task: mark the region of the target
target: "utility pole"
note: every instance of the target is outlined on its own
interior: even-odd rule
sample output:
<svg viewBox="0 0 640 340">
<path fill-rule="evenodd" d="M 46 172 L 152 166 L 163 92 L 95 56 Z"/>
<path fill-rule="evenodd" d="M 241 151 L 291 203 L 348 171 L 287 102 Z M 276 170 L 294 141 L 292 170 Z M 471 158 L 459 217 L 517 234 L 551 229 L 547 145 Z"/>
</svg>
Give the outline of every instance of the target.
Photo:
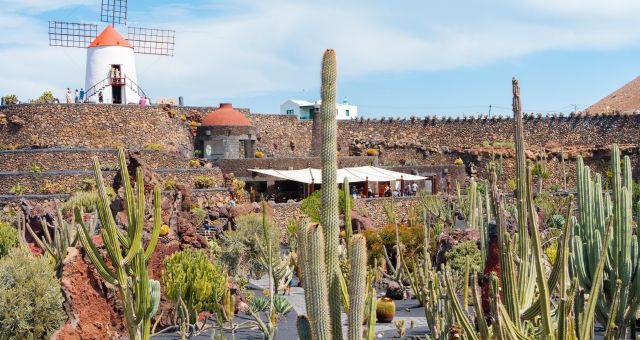
<svg viewBox="0 0 640 340">
<path fill-rule="evenodd" d="M 491 106 L 491 104 L 489 105 L 488 118 L 492 117 L 491 116 L 492 104 Z"/>
<path fill-rule="evenodd" d="M 577 104 L 573 104 L 574 109 L 574 113 L 576 113 L 577 115 L 578 111 L 578 106 Z"/>
</svg>

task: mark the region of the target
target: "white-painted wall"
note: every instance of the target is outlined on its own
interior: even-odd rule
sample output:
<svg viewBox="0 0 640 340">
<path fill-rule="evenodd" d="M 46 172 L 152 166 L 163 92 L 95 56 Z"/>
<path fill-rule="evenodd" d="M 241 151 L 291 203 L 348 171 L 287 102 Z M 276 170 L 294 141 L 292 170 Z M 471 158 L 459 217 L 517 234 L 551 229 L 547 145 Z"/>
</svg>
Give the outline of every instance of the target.
<svg viewBox="0 0 640 340">
<path fill-rule="evenodd" d="M 301 119 L 311 119 L 309 112 L 315 108 L 315 107 L 320 105 L 321 101 L 314 102 L 310 102 L 298 100 L 286 100 L 280 107 L 280 113 L 283 115 L 294 115 Z M 339 120 L 344 120 L 355 119 L 358 115 L 358 109 L 356 105 L 351 105 L 347 103 L 338 103 L 337 106 L 338 113 L 336 118 Z"/>
<path fill-rule="evenodd" d="M 121 46 L 96 46 L 87 48 L 87 55 L 85 91 L 88 91 L 91 87 L 109 76 L 111 65 L 120 65 L 121 74 L 126 76 L 137 84 L 137 77 L 134 53 L 133 48 Z M 141 97 L 127 85 L 124 90 L 123 103 L 138 103 Z M 109 85 L 102 90 L 103 94 L 104 103 L 112 103 L 112 91 Z M 87 99 L 91 102 L 98 102 L 98 96 L 97 94 Z"/>
</svg>

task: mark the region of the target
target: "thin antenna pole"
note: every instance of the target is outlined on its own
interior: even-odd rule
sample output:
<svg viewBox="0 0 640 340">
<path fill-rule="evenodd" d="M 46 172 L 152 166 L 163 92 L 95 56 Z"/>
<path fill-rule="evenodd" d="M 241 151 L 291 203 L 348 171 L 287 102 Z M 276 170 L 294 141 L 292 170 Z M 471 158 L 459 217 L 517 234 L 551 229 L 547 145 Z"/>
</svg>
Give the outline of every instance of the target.
<svg viewBox="0 0 640 340">
<path fill-rule="evenodd" d="M 491 118 L 491 114 L 492 106 L 491 104 L 489 105 L 488 118 Z"/>
</svg>

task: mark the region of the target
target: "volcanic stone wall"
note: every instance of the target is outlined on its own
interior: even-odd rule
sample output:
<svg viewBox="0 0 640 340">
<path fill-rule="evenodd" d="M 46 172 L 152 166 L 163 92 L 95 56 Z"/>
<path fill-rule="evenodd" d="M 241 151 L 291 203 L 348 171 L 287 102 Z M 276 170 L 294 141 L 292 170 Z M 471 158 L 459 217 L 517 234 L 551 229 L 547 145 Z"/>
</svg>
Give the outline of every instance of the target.
<svg viewBox="0 0 640 340">
<path fill-rule="evenodd" d="M 126 147 L 130 149 L 143 149 L 152 145 L 160 146 L 166 150 L 187 153 L 192 152 L 193 148 L 190 131 L 187 124 L 176 118 L 172 118 L 163 108 L 154 106 L 93 104 L 26 104 L 0 107 L 0 144 L 21 148 L 29 147 L 44 148 L 58 147 L 63 148 L 103 148 Z"/>
<path fill-rule="evenodd" d="M 381 161 L 385 159 L 385 153 L 394 150 L 411 150 L 402 156 L 410 159 L 425 159 L 432 154 L 441 154 L 496 142 L 513 142 L 513 119 L 487 118 L 474 118 L 466 119 L 411 118 L 403 119 L 359 119 L 339 122 L 338 142 L 341 153 L 348 151 L 350 155 L 358 155 L 370 147 L 381 150 Z M 526 115 L 524 121 L 525 137 L 529 147 L 545 147 L 550 143 L 567 147 L 583 146 L 602 147 L 615 143 L 640 145 L 640 136 L 637 132 L 640 125 L 640 115 L 593 115 L 549 116 L 545 117 L 530 115 Z M 253 114 L 250 117 L 257 130 L 258 138 L 257 148 L 271 155 L 282 157 L 301 157 L 309 154 L 311 139 L 311 122 L 278 115 Z"/>
</svg>

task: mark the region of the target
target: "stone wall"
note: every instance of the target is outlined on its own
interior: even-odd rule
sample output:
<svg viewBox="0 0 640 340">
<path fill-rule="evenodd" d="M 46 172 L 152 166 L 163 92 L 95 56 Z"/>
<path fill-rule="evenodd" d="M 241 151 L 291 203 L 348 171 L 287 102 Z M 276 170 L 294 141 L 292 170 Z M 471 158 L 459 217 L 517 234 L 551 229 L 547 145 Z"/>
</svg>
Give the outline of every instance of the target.
<svg viewBox="0 0 640 340">
<path fill-rule="evenodd" d="M 117 149 L 19 149 L 17 150 L 8 150 L 0 151 L 0 171 L 30 171 L 34 165 L 40 166 L 47 170 L 87 170 L 92 169 L 92 158 L 97 156 L 103 168 L 116 168 L 118 163 Z M 152 168 L 184 168 L 188 166 L 188 160 L 182 154 L 175 152 L 165 152 L 149 150 L 142 150 L 135 155 L 146 165 Z"/>
<path fill-rule="evenodd" d="M 11 189 L 16 185 L 19 184 L 25 187 L 25 193 L 29 194 L 52 193 L 70 193 L 77 189 L 82 185 L 82 181 L 86 179 L 93 179 L 93 172 L 90 170 L 68 170 L 64 171 L 50 171 L 38 173 L 24 172 L 0 172 L 0 194 L 9 194 Z M 217 186 L 224 186 L 224 182 L 221 171 L 217 168 L 211 169 L 206 169 L 156 169 L 156 176 L 159 181 L 163 183 L 169 179 L 174 180 L 178 183 L 185 184 L 192 187 L 196 179 L 201 176 L 213 177 Z M 103 171 L 103 175 L 106 185 L 111 186 L 116 175 L 117 171 Z"/>
<path fill-rule="evenodd" d="M 94 104 L 26 104 L 0 107 L 0 115 L 4 115 L 4 123 L 0 124 L 0 145 L 10 145 L 21 148 L 25 147 L 100 148 L 126 147 L 130 149 L 143 149 L 150 145 L 161 145 L 167 150 L 188 154 L 193 152 L 192 134 L 187 123 L 169 115 L 162 107 L 153 106 Z"/>
<path fill-rule="evenodd" d="M 360 155 L 368 148 L 374 148 L 380 151 L 380 162 L 385 165 L 402 164 L 401 161 L 418 164 L 440 164 L 444 161 L 451 161 L 467 149 L 499 143 L 507 144 L 513 142 L 513 120 L 496 118 L 442 119 L 431 118 L 413 119 L 403 119 L 365 120 L 339 121 L 338 143 L 342 154 Z M 630 115 L 554 116 L 542 117 L 527 115 L 524 120 L 525 136 L 528 146 L 532 148 L 563 146 L 568 148 L 583 147 L 603 148 L 613 143 L 640 145 L 640 135 L 636 133 L 640 127 L 640 115 Z M 258 134 L 257 149 L 278 157 L 304 156 L 309 153 L 311 140 L 311 121 L 298 121 L 295 117 L 254 114 L 250 116 Z"/>
<path fill-rule="evenodd" d="M 361 198 L 354 201 L 354 210 L 364 214 L 372 220 L 374 227 L 379 227 L 387 223 L 387 217 L 383 205 L 391 202 L 390 198 L 379 198 L 365 199 Z M 290 218 L 302 218 L 307 217 L 300 210 L 300 202 L 288 203 L 272 204 L 274 213 L 273 214 L 274 223 L 281 228 L 286 228 L 287 222 Z M 396 217 L 399 222 L 404 223 L 408 221 L 410 209 L 419 206 L 421 197 L 402 197 L 394 199 L 394 205 Z"/>
</svg>

